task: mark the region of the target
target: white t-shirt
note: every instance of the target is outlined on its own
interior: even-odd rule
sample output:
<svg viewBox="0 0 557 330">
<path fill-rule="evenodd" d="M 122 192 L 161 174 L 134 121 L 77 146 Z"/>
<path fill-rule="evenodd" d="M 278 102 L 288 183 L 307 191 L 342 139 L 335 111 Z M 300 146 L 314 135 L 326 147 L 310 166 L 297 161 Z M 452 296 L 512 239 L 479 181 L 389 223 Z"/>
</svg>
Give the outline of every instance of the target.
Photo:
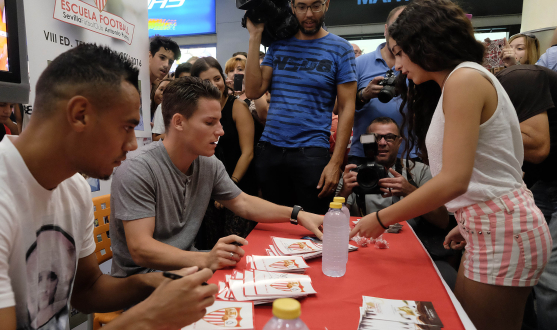
<svg viewBox="0 0 557 330">
<path fill-rule="evenodd" d="M 35 180 L 18 151 L 12 143 L 16 137 L 7 136 L 0 143 L 0 230 L 0 309 L 15 306 L 17 319 L 17 329 L 65 329 L 69 314 L 68 309 L 70 293 L 74 282 L 78 259 L 92 254 L 95 249 L 93 234 L 94 225 L 92 200 L 89 185 L 81 175 L 77 174 L 64 181 L 52 190 L 46 190 Z"/>
<path fill-rule="evenodd" d="M 159 105 L 156 110 L 154 116 L 154 121 L 153 123 L 154 125 L 152 129 L 152 133 L 157 134 L 163 134 L 165 133 L 165 129 L 164 122 L 162 114 L 162 108 L 160 104 Z"/>
</svg>

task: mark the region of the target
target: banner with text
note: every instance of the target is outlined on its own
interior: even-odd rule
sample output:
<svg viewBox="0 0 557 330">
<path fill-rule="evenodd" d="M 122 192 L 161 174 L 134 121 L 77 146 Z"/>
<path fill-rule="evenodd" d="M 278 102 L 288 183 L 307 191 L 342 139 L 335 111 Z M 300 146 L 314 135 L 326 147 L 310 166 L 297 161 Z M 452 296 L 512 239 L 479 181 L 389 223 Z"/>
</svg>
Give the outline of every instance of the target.
<svg viewBox="0 0 557 330">
<path fill-rule="evenodd" d="M 42 72 L 52 60 L 62 53 L 82 43 L 93 43 L 105 45 L 119 52 L 124 56 L 130 59 L 140 70 L 139 78 L 140 82 L 141 106 L 141 123 L 136 129 L 136 137 L 151 137 L 150 126 L 150 89 L 148 65 L 148 1 L 123 0 L 24 0 L 27 29 L 27 37 L 30 81 L 31 89 L 29 104 L 24 105 L 24 128 L 32 114 L 34 98 L 34 88 L 39 77 Z"/>
</svg>

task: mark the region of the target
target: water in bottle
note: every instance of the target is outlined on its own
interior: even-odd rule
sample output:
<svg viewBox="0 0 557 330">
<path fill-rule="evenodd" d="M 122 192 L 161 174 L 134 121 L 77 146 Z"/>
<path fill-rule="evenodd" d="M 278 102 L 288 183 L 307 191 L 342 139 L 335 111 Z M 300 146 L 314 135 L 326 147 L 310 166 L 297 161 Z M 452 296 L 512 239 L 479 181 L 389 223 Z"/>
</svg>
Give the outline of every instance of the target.
<svg viewBox="0 0 557 330">
<path fill-rule="evenodd" d="M 342 209 L 341 209 L 343 213 L 347 217 L 348 221 L 347 224 L 349 227 L 350 223 L 350 213 L 345 203 L 345 198 L 343 197 L 337 196 L 339 197 L 334 197 L 333 202 L 343 203 L 342 204 Z M 348 256 L 348 249 L 346 249 L 346 259 Z"/>
<path fill-rule="evenodd" d="M 341 209 L 344 214 L 345 214 L 349 221 L 350 217 L 350 213 L 345 203 L 345 198 L 343 197 L 334 197 L 333 202 L 338 202 L 342 204 L 342 209 Z"/>
<path fill-rule="evenodd" d="M 310 330 L 300 318 L 301 312 L 301 305 L 297 300 L 290 298 L 283 298 L 274 300 L 272 310 L 274 317 L 264 326 L 263 330 Z"/>
<path fill-rule="evenodd" d="M 330 211 L 324 216 L 323 227 L 324 228 L 323 235 L 322 270 L 324 274 L 331 277 L 340 277 L 344 275 L 346 271 L 346 265 L 348 258 L 348 254 L 347 252 L 349 240 L 349 226 L 348 219 L 342 211 L 342 203 L 331 202 L 330 205 Z"/>
</svg>

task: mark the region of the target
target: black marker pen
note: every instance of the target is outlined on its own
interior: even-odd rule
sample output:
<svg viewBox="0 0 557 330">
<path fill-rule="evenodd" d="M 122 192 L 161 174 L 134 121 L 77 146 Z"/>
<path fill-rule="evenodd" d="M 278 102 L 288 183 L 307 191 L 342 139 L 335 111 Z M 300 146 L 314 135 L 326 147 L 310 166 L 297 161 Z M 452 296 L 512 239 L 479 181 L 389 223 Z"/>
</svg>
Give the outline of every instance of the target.
<svg viewBox="0 0 557 330">
<path fill-rule="evenodd" d="M 170 279 L 175 280 L 183 278 L 183 276 L 170 272 L 166 271 L 164 271 L 163 274 L 163 276 Z M 206 282 L 204 282 L 200 285 L 208 285 L 208 283 Z"/>
</svg>

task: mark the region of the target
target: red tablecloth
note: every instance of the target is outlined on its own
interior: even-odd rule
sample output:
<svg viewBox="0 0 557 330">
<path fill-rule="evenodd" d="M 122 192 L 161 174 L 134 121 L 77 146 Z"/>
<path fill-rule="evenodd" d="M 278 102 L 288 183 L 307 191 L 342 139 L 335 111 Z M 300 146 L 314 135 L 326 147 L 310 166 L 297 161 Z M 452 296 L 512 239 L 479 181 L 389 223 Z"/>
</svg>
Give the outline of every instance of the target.
<svg viewBox="0 0 557 330">
<path fill-rule="evenodd" d="M 310 268 L 306 270 L 306 274 L 311 276 L 313 286 L 317 293 L 300 300 L 302 308 L 302 320 L 313 330 L 356 330 L 359 319 L 359 308 L 362 304 L 362 295 L 393 299 L 431 301 L 446 329 L 455 330 L 464 328 L 449 296 L 429 257 L 408 225 L 405 222 L 402 231 L 396 235 L 387 233 L 383 236 L 389 243 L 390 249 L 377 249 L 372 245 L 350 252 L 345 276 L 338 278 L 331 278 L 324 275 L 321 269 L 321 257 L 307 261 Z M 288 223 L 274 224 L 263 224 L 259 223 L 247 238 L 249 244 L 243 247 L 247 255 L 266 255 L 265 249 L 272 243 L 270 236 L 297 238 L 310 234 L 305 228 Z M 272 316 L 271 304 L 255 306 L 255 329 L 261 330 Z M 233 269 L 224 269 L 216 272 L 210 282 L 224 281 L 225 274 L 231 274 Z M 245 259 L 242 259 L 235 269 L 241 271 L 245 269 Z"/>
</svg>

